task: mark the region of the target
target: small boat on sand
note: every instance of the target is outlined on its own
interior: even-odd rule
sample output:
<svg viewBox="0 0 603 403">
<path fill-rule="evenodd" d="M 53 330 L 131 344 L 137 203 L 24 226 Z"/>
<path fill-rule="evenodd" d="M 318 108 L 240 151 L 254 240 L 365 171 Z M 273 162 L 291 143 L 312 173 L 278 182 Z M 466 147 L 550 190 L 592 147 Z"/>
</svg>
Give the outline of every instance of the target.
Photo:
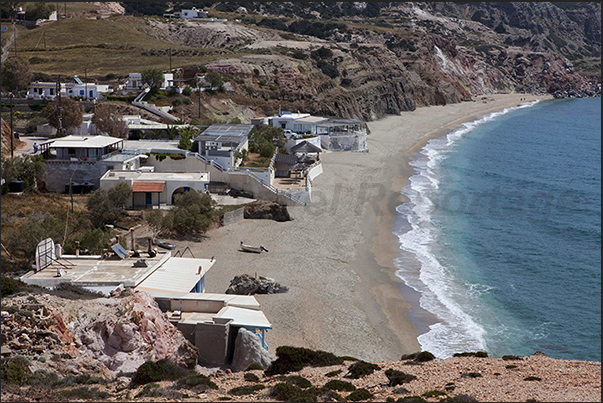
<svg viewBox="0 0 603 403">
<path fill-rule="evenodd" d="M 163 248 L 172 250 L 176 248 L 176 246 L 175 245 L 168 242 L 162 241 L 161 240 L 158 244 L 159 246 Z"/>
<path fill-rule="evenodd" d="M 240 243 L 241 250 L 248 252 L 256 253 L 260 253 L 263 251 L 268 252 L 268 250 L 262 246 L 252 246 L 244 244 L 242 240 Z"/>
</svg>

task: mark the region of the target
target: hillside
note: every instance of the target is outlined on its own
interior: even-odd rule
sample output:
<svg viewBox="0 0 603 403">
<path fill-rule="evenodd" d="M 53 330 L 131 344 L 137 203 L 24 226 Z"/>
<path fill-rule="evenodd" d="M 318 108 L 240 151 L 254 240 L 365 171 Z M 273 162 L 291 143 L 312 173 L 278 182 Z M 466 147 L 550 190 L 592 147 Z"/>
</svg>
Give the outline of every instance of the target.
<svg viewBox="0 0 603 403">
<path fill-rule="evenodd" d="M 197 353 L 192 346 L 161 312 L 148 294 L 141 292 L 116 294 L 111 298 L 100 298 L 69 288 L 47 294 L 39 290 L 30 290 L 29 295 L 16 295 L 2 298 L 2 401 L 220 401 L 354 401 L 488 401 L 507 402 L 530 401 L 565 402 L 601 401 L 601 363 L 553 359 L 538 353 L 525 357 L 506 356 L 501 358 L 467 356 L 430 360 L 427 355 L 401 357 L 400 361 L 362 362 L 350 357 L 336 357 L 331 354 L 307 350 L 300 357 L 290 348 L 287 357 L 297 357 L 302 365 L 312 356 L 321 357 L 323 364 L 288 370 L 285 353 L 266 370 L 258 369 L 236 372 L 227 367 L 216 368 L 192 367 Z M 168 372 L 142 382 L 136 382 L 135 370 L 146 360 L 159 360 L 164 358 L 180 365 L 169 367 L 171 372 L 178 375 L 174 380 Z M 3 295 L 9 287 L 3 283 Z"/>
<path fill-rule="evenodd" d="M 234 92 L 217 96 L 235 107 L 213 109 L 203 100 L 205 118 L 221 121 L 238 118 L 248 122 L 250 116 L 274 113 L 280 107 L 285 110 L 303 110 L 314 114 L 373 120 L 422 106 L 454 103 L 495 92 L 550 93 L 558 97 L 596 96 L 600 94 L 600 3 L 579 3 L 571 7 L 564 3 L 340 3 L 330 7 L 322 3 L 251 3 L 214 3 L 209 14 L 227 21 L 201 22 L 174 20 L 153 16 L 116 15 L 105 19 L 72 18 L 20 33 L 21 53 L 30 59 L 33 70 L 47 74 L 82 75 L 84 66 L 90 78 L 122 77 L 145 68 L 175 69 L 177 77 L 190 77 L 193 71 L 205 69 L 218 73 L 232 85 Z M 191 118 L 198 112 L 193 105 L 178 109 Z"/>
</svg>

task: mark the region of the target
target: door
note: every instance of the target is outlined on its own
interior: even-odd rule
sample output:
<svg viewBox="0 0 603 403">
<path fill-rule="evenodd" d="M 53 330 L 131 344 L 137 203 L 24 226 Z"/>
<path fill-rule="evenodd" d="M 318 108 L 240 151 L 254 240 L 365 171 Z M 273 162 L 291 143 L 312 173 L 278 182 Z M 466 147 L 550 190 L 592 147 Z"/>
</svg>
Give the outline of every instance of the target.
<svg viewBox="0 0 603 403">
<path fill-rule="evenodd" d="M 151 205 L 152 203 L 152 193 L 150 192 L 146 192 L 146 203 L 147 205 Z"/>
</svg>

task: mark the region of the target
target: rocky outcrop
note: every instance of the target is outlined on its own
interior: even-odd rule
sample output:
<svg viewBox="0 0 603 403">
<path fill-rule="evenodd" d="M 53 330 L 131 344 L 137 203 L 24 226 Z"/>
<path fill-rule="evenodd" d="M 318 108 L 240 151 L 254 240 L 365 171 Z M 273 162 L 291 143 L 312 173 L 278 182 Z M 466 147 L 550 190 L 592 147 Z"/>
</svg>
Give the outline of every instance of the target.
<svg viewBox="0 0 603 403">
<path fill-rule="evenodd" d="M 10 156 L 11 148 L 11 129 L 9 124 L 7 124 L 2 118 L 1 123 L 1 154 L 4 156 Z M 12 143 L 13 150 L 17 149 L 22 143 L 19 139 L 13 138 Z"/>
<path fill-rule="evenodd" d="M 240 328 L 237 335 L 231 367 L 234 372 L 247 370 L 252 364 L 256 364 L 260 366 L 264 369 L 268 368 L 272 362 L 273 358 L 267 349 L 263 348 L 261 341 L 257 335 L 250 331 L 244 328 Z"/>
<path fill-rule="evenodd" d="M 281 222 L 292 220 L 287 209 L 287 205 L 282 205 L 278 203 L 263 200 L 259 200 L 245 205 L 244 218 L 249 219 L 270 219 Z"/>
<path fill-rule="evenodd" d="M 261 276 L 255 277 L 246 274 L 235 276 L 235 277 L 231 282 L 225 293 L 228 294 L 247 295 L 260 294 L 266 294 L 283 293 L 288 291 L 288 288 L 277 283 L 272 279 Z"/>
<path fill-rule="evenodd" d="M 183 367 L 194 367 L 197 361 L 197 349 L 169 322 L 152 297 L 145 293 L 126 290 L 119 297 L 72 301 L 46 294 L 31 296 L 17 296 L 3 299 L 4 311 L 2 315 L 2 356 L 18 354 L 29 356 L 33 363 L 32 371 L 39 369 L 50 369 L 61 374 L 92 374 L 110 379 L 120 372 L 133 372 L 148 359 L 154 361 L 166 358 Z"/>
</svg>

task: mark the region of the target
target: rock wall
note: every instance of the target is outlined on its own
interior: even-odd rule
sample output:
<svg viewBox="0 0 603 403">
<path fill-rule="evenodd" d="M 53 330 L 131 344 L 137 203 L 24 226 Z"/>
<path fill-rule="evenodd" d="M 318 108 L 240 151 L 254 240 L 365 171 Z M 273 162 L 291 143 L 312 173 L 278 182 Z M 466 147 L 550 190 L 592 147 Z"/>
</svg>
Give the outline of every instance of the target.
<svg viewBox="0 0 603 403">
<path fill-rule="evenodd" d="M 2 313 L 2 345 L 3 355 L 18 354 L 27 355 L 33 363 L 33 369 L 50 369 L 61 374 L 89 374 L 111 378 L 119 372 L 132 372 L 147 360 L 158 360 L 166 358 L 181 366 L 193 368 L 197 361 L 197 349 L 168 321 L 151 296 L 143 292 L 125 291 L 114 298 L 103 298 L 73 301 L 46 294 L 3 298 L 3 309 L 11 309 Z"/>
</svg>

